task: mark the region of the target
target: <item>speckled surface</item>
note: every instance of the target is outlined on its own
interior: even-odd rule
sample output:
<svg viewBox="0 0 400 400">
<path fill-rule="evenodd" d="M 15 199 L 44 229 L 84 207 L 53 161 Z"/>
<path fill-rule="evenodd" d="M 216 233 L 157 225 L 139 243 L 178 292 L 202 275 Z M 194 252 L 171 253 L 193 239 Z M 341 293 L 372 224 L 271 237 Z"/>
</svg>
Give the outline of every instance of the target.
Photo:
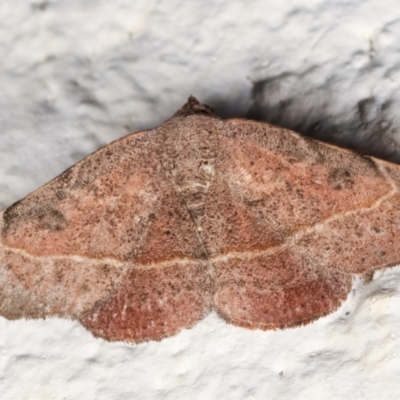
<svg viewBox="0 0 400 400">
<path fill-rule="evenodd" d="M 400 120 L 398 115 L 400 56 L 399 48 L 400 12 L 397 2 L 360 1 L 293 1 L 289 2 L 255 1 L 251 5 L 238 1 L 199 2 L 157 1 L 14 2 L 6 0 L 0 4 L 0 163 L 0 210 L 12 204 L 97 148 L 129 132 L 156 126 L 184 103 L 191 93 L 210 105 L 222 116 L 251 116 L 391 160 L 400 161 Z M 77 323 L 63 320 L 31 321 L 0 321 L 0 390 L 3 399 L 130 399 L 134 397 L 142 399 L 304 399 L 396 399 L 398 395 L 400 340 L 400 273 L 398 267 L 377 273 L 371 283 L 357 282 L 346 303 L 334 314 L 305 327 L 273 332 L 250 331 L 225 324 L 213 314 L 192 329 L 164 341 L 131 345 L 95 339 Z"/>
</svg>

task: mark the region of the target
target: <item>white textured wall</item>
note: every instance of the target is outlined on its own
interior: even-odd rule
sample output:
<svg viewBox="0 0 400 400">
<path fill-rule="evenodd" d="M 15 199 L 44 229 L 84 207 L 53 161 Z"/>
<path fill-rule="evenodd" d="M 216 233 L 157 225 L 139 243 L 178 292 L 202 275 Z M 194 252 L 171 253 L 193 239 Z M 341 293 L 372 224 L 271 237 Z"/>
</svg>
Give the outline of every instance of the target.
<svg viewBox="0 0 400 400">
<path fill-rule="evenodd" d="M 248 116 L 265 120 L 395 161 L 400 161 L 400 40 L 400 7 L 397 0 L 352 0 L 242 1 L 112 0 L 25 1 L 1 0 L 0 8 L 0 210 L 24 196 L 100 146 L 129 132 L 158 125 L 184 103 L 191 93 L 210 105 L 222 116 Z M 31 321 L 8 321 L 0 318 L 0 399 L 164 399 L 398 399 L 400 363 L 400 267 L 376 273 L 370 284 L 357 281 L 347 301 L 337 312 L 306 327 L 274 332 L 251 331 L 226 325 L 213 314 L 192 329 L 166 340 L 136 345 L 110 343 L 94 338 L 77 323 L 63 320 Z"/>
</svg>

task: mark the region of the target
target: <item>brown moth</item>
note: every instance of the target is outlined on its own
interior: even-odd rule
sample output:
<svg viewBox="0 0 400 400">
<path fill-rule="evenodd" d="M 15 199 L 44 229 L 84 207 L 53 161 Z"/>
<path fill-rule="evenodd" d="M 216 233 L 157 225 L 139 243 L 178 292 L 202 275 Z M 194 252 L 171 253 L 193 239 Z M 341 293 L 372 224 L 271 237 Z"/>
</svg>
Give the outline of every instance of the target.
<svg viewBox="0 0 400 400">
<path fill-rule="evenodd" d="M 242 327 L 264 329 L 284 328 L 312 321 L 335 310 L 348 295 L 354 274 L 369 276 L 374 270 L 400 263 L 400 247 L 396 238 L 400 237 L 400 167 L 396 165 L 322 143 L 269 124 L 240 119 L 221 120 L 210 109 L 192 97 L 174 116 L 155 129 L 131 134 L 100 149 L 0 214 L 0 314 L 9 319 L 55 316 L 77 319 L 95 335 L 110 340 L 142 341 L 159 340 L 192 326 L 213 309 L 228 322 Z"/>
</svg>

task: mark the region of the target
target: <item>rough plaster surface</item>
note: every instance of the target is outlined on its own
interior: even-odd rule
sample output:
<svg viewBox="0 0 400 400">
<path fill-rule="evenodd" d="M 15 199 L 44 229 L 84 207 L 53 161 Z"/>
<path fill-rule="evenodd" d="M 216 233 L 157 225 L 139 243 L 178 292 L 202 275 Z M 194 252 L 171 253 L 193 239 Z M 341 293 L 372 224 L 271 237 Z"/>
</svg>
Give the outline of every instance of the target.
<svg viewBox="0 0 400 400">
<path fill-rule="evenodd" d="M 396 0 L 336 1 L 252 1 L 154 1 L 18 1 L 4 0 L 0 7 L 0 210 L 44 183 L 98 147 L 129 132 L 155 126 L 179 108 L 190 94 L 209 104 L 222 116 L 251 116 L 391 160 L 400 161 L 399 75 L 400 71 L 400 9 Z M 400 364 L 400 267 L 375 273 L 372 283 L 356 281 L 347 301 L 337 312 L 310 325 L 290 330 L 269 332 L 251 331 L 227 325 L 212 315 L 192 329 L 164 341 L 132 345 L 95 339 L 77 323 L 63 320 L 31 321 L 8 321 L 0 318 L 0 391 L 2 399 L 220 399 L 377 399 L 397 399 Z"/>
</svg>

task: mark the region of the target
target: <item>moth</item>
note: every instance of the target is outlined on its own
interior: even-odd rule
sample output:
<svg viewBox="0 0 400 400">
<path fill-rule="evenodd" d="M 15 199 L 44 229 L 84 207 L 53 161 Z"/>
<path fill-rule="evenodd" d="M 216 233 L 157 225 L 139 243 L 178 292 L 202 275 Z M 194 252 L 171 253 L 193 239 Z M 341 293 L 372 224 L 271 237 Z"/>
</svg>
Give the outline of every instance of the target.
<svg viewBox="0 0 400 400">
<path fill-rule="evenodd" d="M 369 276 L 374 270 L 400 264 L 400 166 L 320 142 L 270 124 L 241 119 L 220 119 L 205 105 L 190 97 L 187 103 L 170 119 L 157 128 L 131 134 L 111 143 L 87 157 L 0 214 L 0 314 L 8 319 L 58 317 L 77 319 L 95 335 L 113 341 L 138 342 L 161 339 L 191 327 L 213 310 L 229 323 L 243 327 L 263 330 L 289 327 L 308 323 L 335 310 L 348 295 L 354 275 Z"/>
</svg>

